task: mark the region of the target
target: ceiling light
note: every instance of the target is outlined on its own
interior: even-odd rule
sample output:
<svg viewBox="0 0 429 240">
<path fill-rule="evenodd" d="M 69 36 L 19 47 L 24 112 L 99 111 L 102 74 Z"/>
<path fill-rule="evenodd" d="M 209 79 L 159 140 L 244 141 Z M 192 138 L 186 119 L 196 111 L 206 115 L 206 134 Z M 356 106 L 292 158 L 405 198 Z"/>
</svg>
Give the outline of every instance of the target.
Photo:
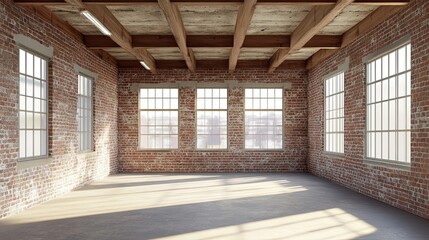
<svg viewBox="0 0 429 240">
<path fill-rule="evenodd" d="M 86 10 L 81 11 L 82 16 L 83 15 L 95 26 L 105 35 L 110 36 L 112 35 L 110 31 L 96 18 L 88 11 Z"/>
<path fill-rule="evenodd" d="M 150 68 L 144 61 L 140 61 L 140 63 L 145 69 L 150 70 Z"/>
</svg>

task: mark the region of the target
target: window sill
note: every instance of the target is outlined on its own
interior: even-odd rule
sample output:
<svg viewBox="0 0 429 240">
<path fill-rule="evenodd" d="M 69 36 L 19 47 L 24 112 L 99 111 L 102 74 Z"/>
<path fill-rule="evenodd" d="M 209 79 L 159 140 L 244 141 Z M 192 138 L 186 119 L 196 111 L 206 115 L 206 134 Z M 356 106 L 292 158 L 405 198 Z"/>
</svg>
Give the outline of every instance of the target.
<svg viewBox="0 0 429 240">
<path fill-rule="evenodd" d="M 43 158 L 26 160 L 22 160 L 17 162 L 17 167 L 18 171 L 30 168 L 47 165 L 51 163 L 53 159 L 52 157 L 47 157 Z"/>
<path fill-rule="evenodd" d="M 285 149 L 244 149 L 244 152 L 281 152 L 285 151 Z"/>
<path fill-rule="evenodd" d="M 345 154 L 344 153 L 340 153 L 328 152 L 324 151 L 322 154 L 322 156 L 330 158 L 340 159 L 344 159 L 345 158 Z"/>
<path fill-rule="evenodd" d="M 389 161 L 374 159 L 364 159 L 364 161 L 367 165 L 375 167 L 383 167 L 396 170 L 400 170 L 409 171 L 411 170 L 411 166 L 410 163 L 405 163 Z"/>
</svg>

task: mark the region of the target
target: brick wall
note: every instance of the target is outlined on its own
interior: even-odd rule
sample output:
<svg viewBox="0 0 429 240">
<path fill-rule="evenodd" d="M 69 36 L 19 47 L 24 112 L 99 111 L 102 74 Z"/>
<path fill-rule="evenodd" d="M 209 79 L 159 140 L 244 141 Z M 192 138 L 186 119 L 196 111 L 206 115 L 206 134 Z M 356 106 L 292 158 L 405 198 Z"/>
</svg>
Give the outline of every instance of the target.
<svg viewBox="0 0 429 240">
<path fill-rule="evenodd" d="M 324 177 L 362 193 L 392 205 L 424 217 L 429 218 L 429 76 L 429 2 L 425 0 L 412 0 L 409 5 L 402 11 L 350 45 L 346 48 L 339 51 L 309 72 L 308 98 L 309 112 L 308 132 L 309 138 L 309 155 L 308 166 L 311 173 Z M 365 66 L 362 62 L 362 57 L 374 52 L 408 34 L 411 36 L 412 54 L 412 150 L 410 171 L 400 170 L 366 164 L 364 160 L 365 124 Z M 345 157 L 331 157 L 323 153 L 323 128 L 324 108 L 323 81 L 322 77 L 335 69 L 348 55 L 350 59 L 350 68 L 345 74 Z"/>
<path fill-rule="evenodd" d="M 117 170 L 117 68 L 113 64 L 103 61 L 85 48 L 82 44 L 67 35 L 62 31 L 41 19 L 30 11 L 16 5 L 10 0 L 1 0 L 0 5 L 0 218 L 16 213 L 36 204 L 44 202 L 93 180 L 101 178 Z M 54 55 L 50 64 L 50 140 L 52 160 L 50 164 L 21 170 L 17 169 L 18 151 L 18 131 L 17 127 L 18 117 L 18 50 L 13 39 L 13 34 L 22 34 L 39 41 L 54 48 Z M 76 113 L 77 105 L 77 76 L 73 68 L 74 63 L 99 75 L 94 84 L 94 132 L 95 152 L 90 154 L 78 154 Z"/>
<path fill-rule="evenodd" d="M 271 75 L 266 74 L 266 69 L 244 70 L 237 70 L 234 74 L 230 74 L 223 70 L 199 70 L 191 75 L 188 70 L 160 70 L 156 76 L 140 69 L 119 69 L 119 86 L 118 135 L 119 146 L 118 153 L 121 172 L 285 172 L 294 171 L 299 172 L 306 171 L 307 147 L 307 74 L 304 68 L 298 69 L 280 70 Z M 180 149 L 171 151 L 152 152 L 138 150 L 138 92 L 132 90 L 133 83 L 162 83 L 179 81 L 222 82 L 226 80 L 236 80 L 241 83 L 249 82 L 270 83 L 292 82 L 292 89 L 284 91 L 284 104 L 285 108 L 284 115 L 284 150 L 273 152 L 244 151 L 244 135 L 243 88 L 231 88 L 229 92 L 229 134 L 229 151 L 196 151 L 195 106 L 195 98 L 196 90 L 191 88 L 180 88 L 179 110 L 180 114 L 179 141 Z"/>
</svg>

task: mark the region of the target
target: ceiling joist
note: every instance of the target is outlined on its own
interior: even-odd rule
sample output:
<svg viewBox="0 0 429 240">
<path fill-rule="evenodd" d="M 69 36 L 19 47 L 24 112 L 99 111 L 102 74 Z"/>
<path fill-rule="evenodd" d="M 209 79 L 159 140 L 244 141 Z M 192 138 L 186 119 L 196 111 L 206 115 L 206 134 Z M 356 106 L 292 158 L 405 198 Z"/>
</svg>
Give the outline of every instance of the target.
<svg viewBox="0 0 429 240">
<path fill-rule="evenodd" d="M 220 60 L 196 60 L 196 64 L 198 69 L 218 69 L 227 70 L 229 66 L 229 59 L 222 59 Z M 237 64 L 236 69 L 267 68 L 269 63 L 269 60 L 238 60 Z M 166 69 L 187 68 L 185 61 L 181 60 L 157 60 L 156 63 L 158 69 Z M 305 60 L 288 60 L 279 66 L 279 69 L 301 69 L 305 67 Z M 118 60 L 118 68 L 135 68 L 139 67 L 139 62 L 135 60 Z"/>
<path fill-rule="evenodd" d="M 313 7 L 311 11 L 307 15 L 304 19 L 297 27 L 293 33 L 291 37 L 291 44 L 288 50 L 283 49 L 279 49 L 272 57 L 270 61 L 270 66 L 268 72 L 271 73 L 291 54 L 305 46 L 306 43 L 319 32 L 323 28 L 331 22 L 337 16 L 342 12 L 342 10 L 353 2 L 353 0 L 338 0 L 337 4 L 333 6 L 319 6 Z"/>
<path fill-rule="evenodd" d="M 196 70 L 196 64 L 194 54 L 192 50 L 188 49 L 186 41 L 186 33 L 180 13 L 177 6 L 171 4 L 170 0 L 158 0 L 159 6 L 163 11 L 174 37 L 186 63 L 190 71 L 193 72 Z"/>
<path fill-rule="evenodd" d="M 403 8 L 400 6 L 384 6 L 380 7 L 370 14 L 363 20 L 359 23 L 347 31 L 342 35 L 342 43 L 341 48 L 342 48 L 347 46 L 358 38 L 362 36 L 386 20 L 390 17 L 399 12 Z M 310 69 L 318 65 L 322 61 L 335 53 L 338 50 L 330 50 L 332 51 L 325 50 L 321 50 L 317 52 L 311 57 L 307 61 L 306 69 Z"/>
<path fill-rule="evenodd" d="M 239 56 L 241 48 L 244 42 L 246 36 L 247 30 L 249 26 L 254 12 L 256 7 L 257 0 L 244 0 L 244 4 L 240 8 L 237 17 L 234 34 L 234 39 L 233 46 L 231 50 L 229 61 L 229 71 L 232 72 L 235 70 Z"/>
<path fill-rule="evenodd" d="M 228 48 L 233 46 L 233 35 L 187 35 L 186 42 L 188 48 Z M 243 48 L 289 48 L 290 44 L 290 36 L 286 35 L 247 35 L 242 45 Z M 132 35 L 132 47 L 151 48 L 167 48 L 178 47 L 175 39 L 173 35 Z M 341 47 L 342 43 L 342 35 L 316 35 L 305 44 L 303 48 L 311 48 L 334 49 Z M 84 38 L 85 45 L 89 48 L 116 48 L 120 46 L 109 37 L 102 35 L 85 35 Z"/>
<path fill-rule="evenodd" d="M 149 66 L 151 72 L 156 73 L 155 61 L 148 51 L 145 49 L 134 49 L 132 46 L 132 40 L 131 36 L 128 32 L 114 16 L 105 6 L 89 5 L 83 4 L 81 0 L 66 0 L 69 4 L 81 10 L 87 10 L 103 24 L 111 33 L 111 38 L 114 42 L 134 56 L 140 61 L 144 61 L 147 66 Z"/>
<path fill-rule="evenodd" d="M 332 5 L 336 4 L 337 0 L 259 0 L 257 5 L 302 5 L 307 6 L 328 5 Z M 123 1 L 119 0 L 82 0 L 82 2 L 87 5 L 125 5 L 148 4 L 157 4 L 159 0 L 127 0 Z M 187 5 L 214 5 L 243 4 L 243 0 L 170 0 L 170 2 L 174 4 Z M 355 0 L 354 5 L 365 5 L 388 6 L 397 6 L 409 4 L 409 0 Z M 15 3 L 23 5 L 63 5 L 67 4 L 65 0 L 15 0 Z"/>
</svg>

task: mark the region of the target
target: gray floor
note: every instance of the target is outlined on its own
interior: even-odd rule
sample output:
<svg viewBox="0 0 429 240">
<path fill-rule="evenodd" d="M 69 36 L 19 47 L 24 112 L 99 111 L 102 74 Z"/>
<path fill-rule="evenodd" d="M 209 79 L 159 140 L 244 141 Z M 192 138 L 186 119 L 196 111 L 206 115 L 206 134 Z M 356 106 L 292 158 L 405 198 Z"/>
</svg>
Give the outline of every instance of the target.
<svg viewBox="0 0 429 240">
<path fill-rule="evenodd" d="M 111 176 L 57 199 L 30 209 L 20 214 L 0 221 L 0 240 L 17 239 L 51 239 L 113 239 L 117 240 L 138 239 L 182 239 L 186 240 L 231 239 L 357 239 L 377 239 L 396 240 L 429 239 L 429 221 L 418 217 L 308 174 L 123 174 Z"/>
</svg>

